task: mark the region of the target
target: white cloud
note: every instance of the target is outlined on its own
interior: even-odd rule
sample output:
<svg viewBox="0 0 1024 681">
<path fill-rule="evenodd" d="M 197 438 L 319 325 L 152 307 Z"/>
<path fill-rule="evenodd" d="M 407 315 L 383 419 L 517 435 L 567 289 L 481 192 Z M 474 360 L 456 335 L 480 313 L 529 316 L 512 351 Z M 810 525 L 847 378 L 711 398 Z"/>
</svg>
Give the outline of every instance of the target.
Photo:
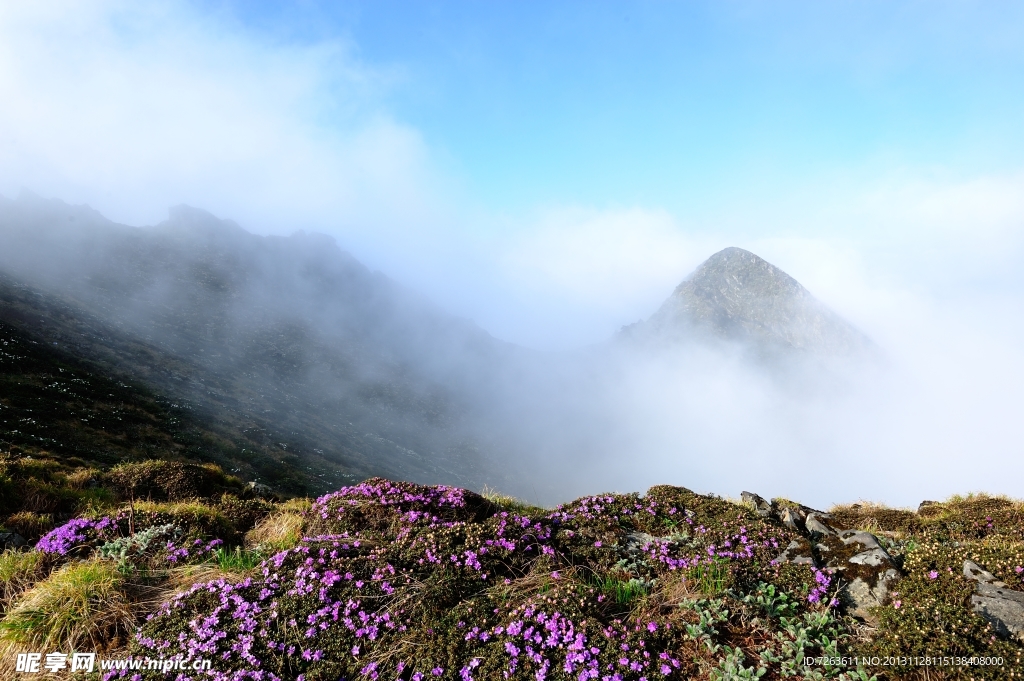
<svg viewBox="0 0 1024 681">
<path fill-rule="evenodd" d="M 134 3 L 112 1 L 77 3 L 7 3 L 0 7 L 0 189 L 9 194 L 22 188 L 74 202 L 86 202 L 114 219 L 136 224 L 160 221 L 168 206 L 184 201 L 232 218 L 257 231 L 284 231 L 296 227 L 327 228 L 345 222 L 371 226 L 411 219 L 435 211 L 426 148 L 417 131 L 392 119 L 381 102 L 396 75 L 361 63 L 345 42 L 298 46 L 263 41 L 177 3 Z"/>
</svg>

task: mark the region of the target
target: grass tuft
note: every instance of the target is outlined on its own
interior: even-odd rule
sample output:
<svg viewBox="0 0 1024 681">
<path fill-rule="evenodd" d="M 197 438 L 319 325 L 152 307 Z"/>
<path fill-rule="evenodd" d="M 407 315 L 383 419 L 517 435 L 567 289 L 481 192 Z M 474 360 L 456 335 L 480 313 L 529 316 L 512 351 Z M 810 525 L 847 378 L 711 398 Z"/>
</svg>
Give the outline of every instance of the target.
<svg viewBox="0 0 1024 681">
<path fill-rule="evenodd" d="M 245 545 L 251 549 L 261 546 L 276 551 L 286 550 L 297 546 L 302 537 L 304 519 L 299 513 L 286 511 L 269 515 L 261 521 L 245 535 Z"/>
<path fill-rule="evenodd" d="M 95 559 L 71 563 L 58 570 L 23 594 L 0 622 L 0 647 L 9 649 L 29 647 L 39 650 L 79 650 L 87 648 L 101 651 L 119 640 L 125 624 L 133 621 L 133 614 L 122 587 L 123 579 L 113 562 Z"/>
<path fill-rule="evenodd" d="M 527 515 L 531 513 L 542 513 L 546 510 L 513 496 L 504 494 L 486 485 L 481 490 L 480 495 L 503 510 Z"/>
<path fill-rule="evenodd" d="M 35 551 L 29 551 L 7 550 L 0 554 L 0 615 L 4 612 L 9 604 L 38 578 L 42 568 L 43 554 Z"/>
<path fill-rule="evenodd" d="M 262 562 L 263 556 L 259 551 L 249 551 L 245 550 L 240 547 L 236 547 L 232 550 L 222 547 L 218 547 L 214 553 L 214 559 L 219 569 L 225 572 L 246 572 L 253 569 Z"/>
</svg>

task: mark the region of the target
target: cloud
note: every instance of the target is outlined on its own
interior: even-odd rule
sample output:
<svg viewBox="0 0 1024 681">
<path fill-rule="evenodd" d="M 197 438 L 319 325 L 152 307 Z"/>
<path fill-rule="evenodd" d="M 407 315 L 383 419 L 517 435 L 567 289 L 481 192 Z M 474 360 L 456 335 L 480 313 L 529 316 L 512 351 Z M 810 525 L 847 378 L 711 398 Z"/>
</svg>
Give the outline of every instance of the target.
<svg viewBox="0 0 1024 681">
<path fill-rule="evenodd" d="M 708 239 L 697 239 L 685 234 L 672 217 L 664 211 L 633 208 L 598 210 L 575 207 L 560 207 L 546 210 L 527 224 L 511 231 L 499 251 L 498 272 L 508 289 L 527 299 L 535 310 L 551 310 L 545 324 L 563 345 L 577 345 L 604 339 L 624 324 L 651 313 L 693 267 L 707 255 Z"/>
<path fill-rule="evenodd" d="M 166 207 L 185 201 L 237 220 L 255 231 L 287 231 L 299 227 L 327 228 L 345 222 L 371 226 L 414 218 L 435 209 L 428 153 L 419 132 L 391 117 L 384 101 L 400 75 L 359 61 L 352 45 L 340 40 L 309 45 L 293 45 L 260 37 L 178 3 L 134 3 L 109 0 L 83 3 L 17 3 L 0 6 L 0 150 L 0 189 L 6 193 L 26 187 L 38 193 L 92 205 L 114 219 L 134 224 L 152 224 L 166 217 Z"/>
</svg>

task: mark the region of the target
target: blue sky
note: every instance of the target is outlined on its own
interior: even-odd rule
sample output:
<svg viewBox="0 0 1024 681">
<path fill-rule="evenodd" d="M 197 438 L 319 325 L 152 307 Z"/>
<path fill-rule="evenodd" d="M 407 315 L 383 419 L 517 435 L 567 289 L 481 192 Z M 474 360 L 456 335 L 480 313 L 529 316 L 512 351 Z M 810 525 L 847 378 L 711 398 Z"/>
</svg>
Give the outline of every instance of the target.
<svg viewBox="0 0 1024 681">
<path fill-rule="evenodd" d="M 673 211 L 709 209 L 736 200 L 737 194 L 766 192 L 812 177 L 862 171 L 878 163 L 947 167 L 949 172 L 962 174 L 1016 166 L 1021 158 L 1024 99 L 1020 31 L 1024 26 L 1024 9 L 1013 3 L 615 3 L 510 3 L 402 2 L 246 4 L 221 5 L 224 14 L 267 39 L 305 44 L 343 39 L 356 60 L 389 73 L 394 79 L 375 102 L 420 131 L 444 168 L 460 179 L 469 195 L 489 208 L 512 211 L 543 203 L 655 204 Z"/>
</svg>

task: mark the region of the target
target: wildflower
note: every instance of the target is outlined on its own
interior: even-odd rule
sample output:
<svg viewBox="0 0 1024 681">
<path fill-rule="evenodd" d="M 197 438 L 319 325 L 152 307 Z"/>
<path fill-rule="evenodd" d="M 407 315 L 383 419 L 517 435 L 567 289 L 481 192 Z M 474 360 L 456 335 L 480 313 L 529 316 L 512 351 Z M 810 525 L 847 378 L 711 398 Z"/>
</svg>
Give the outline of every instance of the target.
<svg viewBox="0 0 1024 681">
<path fill-rule="evenodd" d="M 932 570 L 928 573 L 929 580 L 933 580 L 937 579 L 938 575 L 938 571 Z"/>
</svg>

